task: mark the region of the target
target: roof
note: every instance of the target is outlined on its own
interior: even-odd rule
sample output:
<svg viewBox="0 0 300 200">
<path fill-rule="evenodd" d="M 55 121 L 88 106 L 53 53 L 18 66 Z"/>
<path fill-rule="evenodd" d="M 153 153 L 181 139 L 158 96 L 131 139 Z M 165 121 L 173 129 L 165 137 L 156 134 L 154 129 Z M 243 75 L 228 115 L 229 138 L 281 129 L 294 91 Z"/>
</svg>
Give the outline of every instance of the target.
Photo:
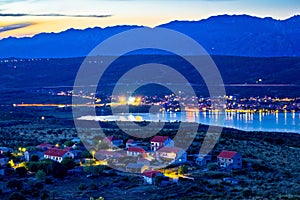
<svg viewBox="0 0 300 200">
<path fill-rule="evenodd" d="M 128 139 L 126 143 L 129 144 L 136 143 L 133 139 Z"/>
<path fill-rule="evenodd" d="M 147 177 L 152 178 L 156 176 L 162 172 L 155 170 L 147 170 L 143 172 L 142 175 Z"/>
<path fill-rule="evenodd" d="M 132 152 L 136 152 L 143 153 L 147 152 L 143 149 L 138 147 L 129 147 L 127 151 Z"/>
<path fill-rule="evenodd" d="M 216 157 L 220 158 L 218 157 L 223 158 L 233 158 L 237 153 L 238 152 L 232 151 L 228 151 L 224 150 Z"/>
<path fill-rule="evenodd" d="M 50 148 L 54 147 L 54 145 L 46 143 L 42 143 L 42 144 L 35 146 L 38 148 Z"/>
<path fill-rule="evenodd" d="M 43 154 L 45 155 L 59 157 L 61 157 L 66 154 L 69 150 L 67 149 L 62 149 L 64 150 L 59 149 L 55 149 L 53 148 L 48 150 Z"/>
<path fill-rule="evenodd" d="M 156 136 L 152 138 L 151 141 L 152 142 L 160 142 L 158 143 L 164 142 L 170 138 L 167 136 Z"/>
<path fill-rule="evenodd" d="M 158 150 L 157 151 L 157 152 L 162 153 L 176 153 L 177 154 L 181 151 L 185 151 L 181 148 L 175 147 L 164 147 Z"/>
</svg>

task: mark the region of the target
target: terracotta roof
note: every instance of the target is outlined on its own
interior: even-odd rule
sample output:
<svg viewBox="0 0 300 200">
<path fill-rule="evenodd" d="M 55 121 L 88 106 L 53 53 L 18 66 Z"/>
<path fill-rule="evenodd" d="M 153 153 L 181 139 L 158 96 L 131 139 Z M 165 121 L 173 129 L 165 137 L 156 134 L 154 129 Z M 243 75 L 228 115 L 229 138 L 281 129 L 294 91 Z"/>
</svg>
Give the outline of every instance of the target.
<svg viewBox="0 0 300 200">
<path fill-rule="evenodd" d="M 66 149 L 60 150 L 62 149 L 55 149 L 53 148 L 48 150 L 43 154 L 45 155 L 58 157 L 62 157 L 64 155 L 69 151 Z"/>
<path fill-rule="evenodd" d="M 151 141 L 152 142 L 164 142 L 168 139 L 170 138 L 167 136 L 156 136 L 152 138 Z"/>
<path fill-rule="evenodd" d="M 233 158 L 237 153 L 238 152 L 232 151 L 226 151 L 224 150 L 216 157 L 220 158 L 218 157 L 223 158 Z"/>
<path fill-rule="evenodd" d="M 184 149 L 176 147 L 175 147 L 164 147 L 158 150 L 157 151 L 157 152 L 162 153 L 176 153 L 177 154 Z"/>
<path fill-rule="evenodd" d="M 135 143 L 135 141 L 131 139 L 128 139 L 126 143 L 130 144 Z"/>
<path fill-rule="evenodd" d="M 36 146 L 39 147 L 46 147 L 53 146 L 55 145 L 44 143 L 41 144 Z"/>
<path fill-rule="evenodd" d="M 132 152 L 136 152 L 143 153 L 147 152 L 143 149 L 138 147 L 129 147 L 127 151 Z"/>
<path fill-rule="evenodd" d="M 152 178 L 156 176 L 160 173 L 162 172 L 155 170 L 145 170 L 142 174 L 142 175 L 147 177 Z"/>
</svg>

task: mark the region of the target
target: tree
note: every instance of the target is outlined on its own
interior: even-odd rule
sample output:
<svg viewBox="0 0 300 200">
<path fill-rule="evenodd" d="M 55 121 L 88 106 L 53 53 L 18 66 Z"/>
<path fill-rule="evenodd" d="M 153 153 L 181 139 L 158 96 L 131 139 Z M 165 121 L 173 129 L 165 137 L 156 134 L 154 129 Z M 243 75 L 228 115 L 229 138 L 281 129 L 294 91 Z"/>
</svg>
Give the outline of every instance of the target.
<svg viewBox="0 0 300 200">
<path fill-rule="evenodd" d="M 46 177 L 46 173 L 42 170 L 38 170 L 36 174 L 35 173 L 35 177 L 39 180 L 44 180 Z"/>
<path fill-rule="evenodd" d="M 37 155 L 33 155 L 30 157 L 30 161 L 33 162 L 38 162 L 39 160 L 39 156 Z"/>
<path fill-rule="evenodd" d="M 65 146 L 70 147 L 74 145 L 75 143 L 71 141 L 65 141 L 64 144 Z"/>
<path fill-rule="evenodd" d="M 83 151 L 81 155 L 81 158 L 93 158 L 93 157 L 89 151 Z"/>
<path fill-rule="evenodd" d="M 159 185 L 161 184 L 163 177 L 161 176 L 156 176 L 154 180 L 154 184 L 158 186 Z"/>
<path fill-rule="evenodd" d="M 56 190 L 52 190 L 50 193 L 50 195 L 52 198 L 52 200 L 54 200 L 56 195 L 57 195 L 57 191 Z"/>
<path fill-rule="evenodd" d="M 78 189 L 82 191 L 87 189 L 88 187 L 83 183 L 81 183 L 78 187 Z"/>
<path fill-rule="evenodd" d="M 69 170 L 74 168 L 75 166 L 74 160 L 72 158 L 66 157 L 62 160 L 61 164 Z"/>
<path fill-rule="evenodd" d="M 9 197 L 9 200 L 26 200 L 25 196 L 22 194 L 18 192 L 16 192 L 12 193 Z"/>
<path fill-rule="evenodd" d="M 52 163 L 52 167 L 51 171 L 54 178 L 64 178 L 67 174 L 68 173 L 66 167 L 64 167 L 61 163 L 55 162 L 54 162 Z"/>
<path fill-rule="evenodd" d="M 41 200 L 44 200 L 49 199 L 50 195 L 49 194 L 46 190 L 43 190 L 41 194 Z"/>
<path fill-rule="evenodd" d="M 24 167 L 19 167 L 17 168 L 16 169 L 16 173 L 19 175 L 17 176 L 24 177 L 27 175 L 27 169 Z"/>
<path fill-rule="evenodd" d="M 21 190 L 23 186 L 23 182 L 19 180 L 13 179 L 14 180 L 10 180 L 6 183 L 6 187 L 12 189 L 17 189 L 19 191 Z"/>
<path fill-rule="evenodd" d="M 188 167 L 184 165 L 183 165 L 179 167 L 178 170 L 178 174 L 182 175 L 188 173 Z"/>
</svg>

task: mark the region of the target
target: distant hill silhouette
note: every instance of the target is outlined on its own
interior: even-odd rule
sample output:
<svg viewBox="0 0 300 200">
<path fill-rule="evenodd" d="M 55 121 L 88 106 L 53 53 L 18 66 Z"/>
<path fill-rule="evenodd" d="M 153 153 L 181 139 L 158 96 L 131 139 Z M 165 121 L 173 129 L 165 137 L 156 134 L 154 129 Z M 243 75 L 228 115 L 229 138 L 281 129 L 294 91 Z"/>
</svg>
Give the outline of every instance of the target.
<svg viewBox="0 0 300 200">
<path fill-rule="evenodd" d="M 197 21 L 175 21 L 158 26 L 179 31 L 191 37 L 200 43 L 210 54 L 217 55 L 247 56 L 252 57 L 269 57 L 292 56 L 300 56 L 300 16 L 295 16 L 285 20 L 277 20 L 270 18 L 261 18 L 244 15 L 224 15 L 207 18 L 209 19 Z M 70 29 L 60 33 L 42 33 L 29 38 L 14 38 L 12 37 L 0 40 L 0 58 L 13 57 L 23 57 L 30 58 L 34 57 L 45 58 L 60 58 L 86 56 L 92 49 L 105 39 L 118 33 L 138 27 L 139 26 L 116 26 L 105 28 L 90 28 L 83 30 Z"/>
</svg>

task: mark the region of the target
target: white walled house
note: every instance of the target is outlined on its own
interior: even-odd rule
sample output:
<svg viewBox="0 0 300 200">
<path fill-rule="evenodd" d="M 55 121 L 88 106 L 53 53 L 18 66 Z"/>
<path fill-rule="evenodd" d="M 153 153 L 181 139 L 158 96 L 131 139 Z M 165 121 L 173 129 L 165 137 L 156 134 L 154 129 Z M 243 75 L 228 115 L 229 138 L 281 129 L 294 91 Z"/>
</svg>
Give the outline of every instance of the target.
<svg viewBox="0 0 300 200">
<path fill-rule="evenodd" d="M 145 157 L 146 153 L 147 152 L 143 149 L 138 147 L 129 147 L 127 150 L 127 156 L 132 156 L 139 157 L 137 156 Z"/>
<path fill-rule="evenodd" d="M 163 176 L 163 175 L 160 171 L 154 170 L 147 170 L 142 173 L 142 174 L 144 181 L 150 184 L 154 184 L 155 182 L 155 177 L 159 176 Z"/>
<path fill-rule="evenodd" d="M 219 167 L 224 168 L 228 168 L 237 169 L 242 168 L 242 156 L 238 153 L 234 151 L 227 151 L 223 150 L 217 157 Z"/>
<path fill-rule="evenodd" d="M 70 150 L 70 148 L 65 148 L 67 149 L 50 149 L 45 152 L 44 153 L 44 159 L 50 159 L 57 162 L 61 163 L 62 160 L 66 157 L 68 157 L 74 159 L 74 155 Z"/>
<path fill-rule="evenodd" d="M 174 141 L 168 137 L 166 136 L 156 136 L 152 138 L 150 142 L 151 144 L 151 149 L 152 151 L 156 151 L 161 148 L 166 146 L 171 147 L 175 146 L 174 145 Z"/>
<path fill-rule="evenodd" d="M 181 148 L 173 147 L 164 147 L 155 152 L 158 159 L 166 159 L 170 160 L 171 163 L 176 164 L 183 163 L 187 161 L 187 154 L 185 150 Z"/>
</svg>

